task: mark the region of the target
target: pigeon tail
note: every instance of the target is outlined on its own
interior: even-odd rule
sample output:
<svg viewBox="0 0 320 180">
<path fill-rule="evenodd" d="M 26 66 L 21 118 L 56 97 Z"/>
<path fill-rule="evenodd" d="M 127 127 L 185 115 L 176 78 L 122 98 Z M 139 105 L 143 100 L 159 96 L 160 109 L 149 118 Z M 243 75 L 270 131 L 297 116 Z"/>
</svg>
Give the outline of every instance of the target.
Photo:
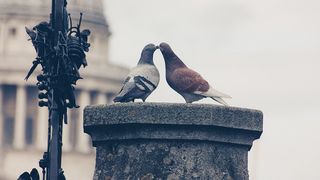
<svg viewBox="0 0 320 180">
<path fill-rule="evenodd" d="M 212 99 L 226 106 L 229 106 L 222 98 L 218 97 L 211 97 Z"/>
<path fill-rule="evenodd" d="M 232 98 L 232 97 L 217 90 L 211 87 L 207 90 L 209 91 L 203 92 L 195 92 L 196 94 L 200 94 L 204 96 L 211 97 L 216 98 L 214 97 L 227 98 Z"/>
<path fill-rule="evenodd" d="M 123 98 L 124 100 L 124 97 L 122 96 L 118 96 L 113 99 L 113 100 L 115 103 L 118 102 L 124 102 Z"/>
</svg>

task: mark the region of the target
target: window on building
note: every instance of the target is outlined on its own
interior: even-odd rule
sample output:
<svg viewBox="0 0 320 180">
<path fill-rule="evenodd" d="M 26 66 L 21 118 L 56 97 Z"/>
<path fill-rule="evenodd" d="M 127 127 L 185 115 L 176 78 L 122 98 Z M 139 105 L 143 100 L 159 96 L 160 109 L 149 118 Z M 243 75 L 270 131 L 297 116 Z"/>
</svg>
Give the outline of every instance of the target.
<svg viewBox="0 0 320 180">
<path fill-rule="evenodd" d="M 98 92 L 96 91 L 91 91 L 90 94 L 90 104 L 93 105 L 98 104 Z"/>
<path fill-rule="evenodd" d="M 16 97 L 16 86 L 10 85 L 2 85 L 3 89 L 3 105 L 2 109 L 4 114 L 4 117 L 15 117 Z"/>
<path fill-rule="evenodd" d="M 4 134 L 3 139 L 4 137 L 3 141 L 5 146 L 12 146 L 13 142 L 14 134 L 14 118 L 12 117 L 5 117 L 4 119 L 3 130 Z"/>
<path fill-rule="evenodd" d="M 3 139 L 2 139 L 5 146 L 9 146 L 10 148 L 13 144 L 14 134 L 14 129 L 15 119 L 14 121 L 15 114 L 16 90 L 16 86 L 10 85 L 2 85 L 3 93 L 3 100 L 2 104 L 3 106 L 1 107 L 3 112 Z"/>
<path fill-rule="evenodd" d="M 68 113 L 70 118 L 69 120 L 69 123 L 66 125 L 70 127 L 69 132 L 70 130 L 69 139 L 70 143 L 73 148 L 75 148 L 77 140 L 78 125 L 80 116 L 81 116 L 80 113 L 79 109 L 75 108 L 71 109 L 70 108 Z M 77 102 L 78 104 L 79 102 L 80 90 L 75 89 L 75 95 Z"/>
<path fill-rule="evenodd" d="M 26 119 L 25 134 L 25 141 L 27 145 L 32 145 L 33 143 L 34 132 L 35 132 L 34 126 L 34 122 L 33 118 L 28 118 Z"/>
<path fill-rule="evenodd" d="M 71 109 L 70 111 L 69 109 L 70 116 L 68 117 L 70 117 L 68 125 L 70 127 L 69 131 L 70 131 L 69 137 L 69 141 L 70 141 L 72 147 L 75 147 L 76 145 L 77 139 L 78 141 L 77 136 L 78 128 L 79 118 L 80 116 L 79 115 L 80 111 L 77 109 Z"/>
</svg>

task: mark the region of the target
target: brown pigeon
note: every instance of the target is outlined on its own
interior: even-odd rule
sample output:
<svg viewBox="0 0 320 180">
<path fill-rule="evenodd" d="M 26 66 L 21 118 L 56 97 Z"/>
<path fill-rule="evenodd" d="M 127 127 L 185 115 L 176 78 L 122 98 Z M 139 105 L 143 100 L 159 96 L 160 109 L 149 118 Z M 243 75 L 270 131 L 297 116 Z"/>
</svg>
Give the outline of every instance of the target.
<svg viewBox="0 0 320 180">
<path fill-rule="evenodd" d="M 218 102 L 222 104 L 227 106 L 227 103 L 221 98 L 231 98 L 230 96 L 220 92 L 212 88 L 206 80 L 202 78 L 200 74 L 188 68 L 179 58 L 173 51 L 170 46 L 166 43 L 161 43 L 159 47 L 163 56 L 165 61 L 166 71 L 166 80 L 170 87 L 183 96 L 183 97 L 187 103 L 191 103 L 199 100 L 206 97 L 209 97 Z"/>
</svg>

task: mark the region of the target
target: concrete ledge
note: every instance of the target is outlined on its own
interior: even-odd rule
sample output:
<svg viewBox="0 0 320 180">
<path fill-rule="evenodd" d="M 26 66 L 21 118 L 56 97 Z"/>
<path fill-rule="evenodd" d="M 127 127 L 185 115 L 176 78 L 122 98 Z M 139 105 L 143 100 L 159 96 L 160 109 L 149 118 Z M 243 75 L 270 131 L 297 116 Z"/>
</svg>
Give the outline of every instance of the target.
<svg viewBox="0 0 320 180">
<path fill-rule="evenodd" d="M 104 179 L 109 177 L 115 179 L 140 179 L 149 174 L 156 178 L 172 179 L 194 179 L 193 175 L 202 178 L 217 179 L 228 178 L 239 179 L 248 179 L 247 164 L 247 154 L 251 147 L 254 140 L 259 138 L 262 132 L 262 122 L 263 116 L 261 111 L 241 108 L 229 107 L 204 104 L 144 103 L 121 103 L 111 105 L 89 106 L 84 109 L 84 129 L 92 138 L 93 146 L 97 147 L 97 158 L 95 175 L 95 179 Z M 175 163 L 167 163 L 171 161 Z"/>
<path fill-rule="evenodd" d="M 94 146 L 105 141 L 115 140 L 150 139 L 162 139 L 199 140 L 210 141 L 239 144 L 251 146 L 254 139 L 259 138 L 262 132 L 262 112 L 260 111 L 241 108 L 230 107 L 202 104 L 179 104 L 157 103 L 123 103 L 121 104 L 90 106 L 85 108 L 84 119 L 85 132 L 91 135 Z"/>
</svg>

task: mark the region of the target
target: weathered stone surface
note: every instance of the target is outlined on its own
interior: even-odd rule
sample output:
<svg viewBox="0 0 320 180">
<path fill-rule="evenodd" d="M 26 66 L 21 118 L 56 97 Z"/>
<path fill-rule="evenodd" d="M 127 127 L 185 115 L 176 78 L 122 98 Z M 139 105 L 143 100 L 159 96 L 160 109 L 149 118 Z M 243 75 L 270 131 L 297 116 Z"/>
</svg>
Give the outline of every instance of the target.
<svg viewBox="0 0 320 180">
<path fill-rule="evenodd" d="M 191 142 L 150 141 L 147 143 L 140 140 L 128 142 L 106 144 L 97 148 L 97 163 L 95 175 L 99 180 L 109 176 L 115 179 L 130 179 L 135 180 L 148 174 L 152 175 L 155 179 L 216 179 L 218 180 L 226 179 L 248 179 L 247 164 L 247 153 L 248 149 L 243 147 L 237 146 L 231 147 L 224 144 L 218 144 L 203 142 Z"/>
<path fill-rule="evenodd" d="M 85 132 L 91 135 L 93 143 L 97 148 L 96 169 L 94 179 L 173 179 L 193 179 L 244 180 L 248 179 L 247 160 L 247 155 L 252 143 L 255 139 L 259 138 L 262 132 L 262 115 L 261 111 L 239 108 L 199 104 L 178 104 L 156 103 L 124 103 L 107 106 L 90 106 L 85 109 L 84 118 L 84 124 Z"/>
</svg>

